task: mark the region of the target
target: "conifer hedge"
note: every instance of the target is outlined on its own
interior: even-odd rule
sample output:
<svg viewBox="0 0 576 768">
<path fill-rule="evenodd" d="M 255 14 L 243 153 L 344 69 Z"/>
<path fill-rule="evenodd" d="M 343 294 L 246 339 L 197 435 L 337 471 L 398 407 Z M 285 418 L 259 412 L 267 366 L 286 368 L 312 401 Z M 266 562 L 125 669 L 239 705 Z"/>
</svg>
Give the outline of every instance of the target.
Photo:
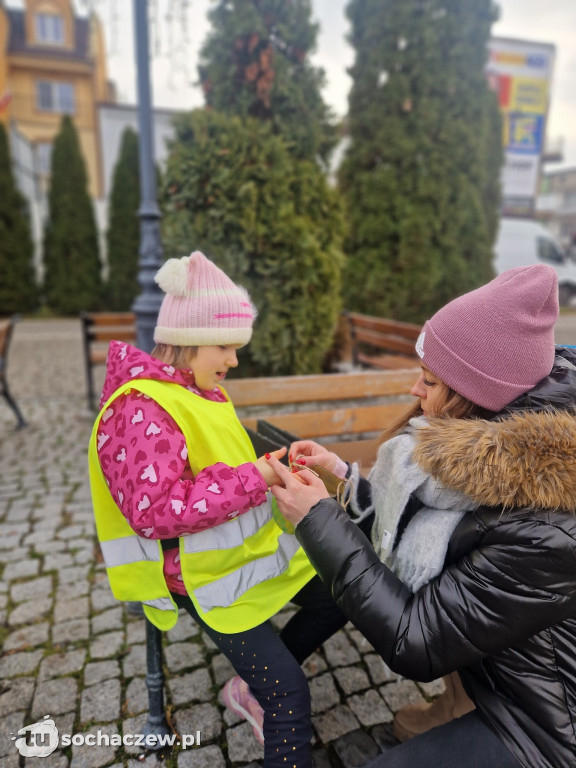
<svg viewBox="0 0 576 768">
<path fill-rule="evenodd" d="M 295 162 L 284 140 L 274 134 L 272 124 L 251 119 L 225 115 L 207 110 L 197 110 L 176 120 L 176 136 L 171 146 L 166 168 L 163 230 L 166 256 L 183 256 L 198 248 L 215 261 L 233 280 L 247 287 L 259 311 L 252 340 L 244 352 L 240 375 L 270 375 L 305 374 L 319 371 L 331 342 L 339 311 L 341 256 L 340 245 L 341 213 L 337 198 L 316 163 L 302 160 Z"/>
<path fill-rule="evenodd" d="M 495 238 L 499 200 L 499 173 L 502 157 L 498 107 L 495 96 L 489 91 L 484 72 L 490 28 L 497 15 L 492 0 L 428 0 L 352 0 L 346 9 L 352 28 L 350 39 L 355 50 L 348 120 L 350 143 L 339 174 L 339 186 L 346 200 L 349 229 L 345 246 L 348 260 L 344 282 L 346 306 L 353 310 L 420 323 L 446 301 L 492 278 L 492 245 Z"/>
<path fill-rule="evenodd" d="M 122 136 L 121 146 L 117 163 L 115 167 L 109 206 L 109 226 L 107 237 L 108 276 L 105 294 L 105 307 L 110 310 L 119 311 L 129 311 L 136 297 L 140 292 L 140 287 L 137 279 L 140 241 L 140 222 L 138 212 L 140 202 L 139 165 L 139 143 L 137 133 L 131 128 L 126 128 Z"/>
<path fill-rule="evenodd" d="M 48 198 L 49 214 L 45 230 L 44 245 L 45 275 L 44 292 L 47 305 L 52 311 L 65 315 L 73 315 L 85 310 L 93 310 L 101 307 L 102 287 L 97 231 L 91 199 L 88 193 L 86 168 L 79 144 L 76 128 L 69 116 L 64 116 L 53 146 L 50 189 Z"/>
<path fill-rule="evenodd" d="M 29 221 L 27 215 L 24 198 L 16 187 L 12 169 L 7 135 L 4 125 L 0 122 L 0 316 L 32 311 L 37 307 L 38 293 L 35 276 L 33 258 L 34 253 Z"/>
</svg>

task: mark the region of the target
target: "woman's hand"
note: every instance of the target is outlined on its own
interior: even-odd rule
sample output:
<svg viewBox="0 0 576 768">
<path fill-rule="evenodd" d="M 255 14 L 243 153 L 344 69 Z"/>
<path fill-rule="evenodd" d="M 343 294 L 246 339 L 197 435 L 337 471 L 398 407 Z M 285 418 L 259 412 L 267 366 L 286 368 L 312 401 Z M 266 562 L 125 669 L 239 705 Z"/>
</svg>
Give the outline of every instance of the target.
<svg viewBox="0 0 576 768">
<path fill-rule="evenodd" d="M 254 463 L 256 467 L 264 479 L 267 485 L 270 486 L 279 482 L 279 478 L 271 464 L 267 460 L 266 456 L 261 456 Z M 281 459 L 286 453 L 287 449 L 283 447 L 267 455 L 275 457 L 275 459 Z M 279 461 L 276 463 L 281 466 L 282 466 Z"/>
<path fill-rule="evenodd" d="M 300 471 L 293 473 L 276 459 L 272 457 L 267 461 L 279 479 L 279 483 L 272 485 L 270 489 L 276 498 L 279 509 L 284 518 L 294 525 L 297 525 L 315 504 L 322 499 L 331 497 L 321 479 L 312 472 L 305 468 Z"/>
<path fill-rule="evenodd" d="M 311 467 L 318 465 L 327 469 L 332 473 L 341 461 L 336 453 L 329 451 L 321 445 L 311 440 L 295 441 L 290 447 L 290 451 L 291 463 L 296 463 L 302 466 Z"/>
</svg>

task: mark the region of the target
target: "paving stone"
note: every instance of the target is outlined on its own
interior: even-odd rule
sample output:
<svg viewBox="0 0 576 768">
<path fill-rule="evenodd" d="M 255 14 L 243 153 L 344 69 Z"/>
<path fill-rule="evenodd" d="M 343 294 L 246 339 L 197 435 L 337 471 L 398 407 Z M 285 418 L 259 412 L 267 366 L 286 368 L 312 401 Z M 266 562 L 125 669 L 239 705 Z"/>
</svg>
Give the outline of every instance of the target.
<svg viewBox="0 0 576 768">
<path fill-rule="evenodd" d="M 121 650 L 124 644 L 124 634 L 120 631 L 113 631 L 98 636 L 90 645 L 90 655 L 92 659 L 107 658 L 114 656 Z"/>
<path fill-rule="evenodd" d="M 340 705 L 325 713 L 313 717 L 312 722 L 320 740 L 324 743 L 331 742 L 347 733 L 358 729 L 359 724 L 357 719 L 347 706 Z"/>
<path fill-rule="evenodd" d="M 56 535 L 58 539 L 67 540 L 79 538 L 91 533 L 86 525 L 72 525 L 74 526 L 69 526 L 59 529 Z"/>
<path fill-rule="evenodd" d="M 404 706 L 410 704 L 425 701 L 421 693 L 415 683 L 408 680 L 401 679 L 396 682 L 383 686 L 378 690 L 388 706 L 394 713 Z"/>
<path fill-rule="evenodd" d="M 377 654 L 366 654 L 364 657 L 364 661 L 368 669 L 372 681 L 376 686 L 387 682 L 392 682 L 400 679 L 400 676 L 393 672 Z"/>
<path fill-rule="evenodd" d="M 165 633 L 168 643 L 181 642 L 197 636 L 200 632 L 200 628 L 185 611 L 180 611 L 177 625 Z"/>
<path fill-rule="evenodd" d="M 52 632 L 52 639 L 55 644 L 63 644 L 82 641 L 88 639 L 90 635 L 89 621 L 86 619 L 76 619 L 53 625 Z"/>
<path fill-rule="evenodd" d="M 89 566 L 74 566 L 72 567 L 65 567 L 60 569 L 59 574 L 59 584 L 74 582 L 80 579 L 84 579 L 88 576 Z"/>
<path fill-rule="evenodd" d="M 264 748 L 256 739 L 249 723 L 245 722 L 240 725 L 226 730 L 226 739 L 228 746 L 228 756 L 232 763 L 245 763 L 254 760 L 262 760 L 264 755 Z"/>
<path fill-rule="evenodd" d="M 219 747 L 212 745 L 211 746 L 188 749 L 179 753 L 177 760 L 177 768 L 226 768 L 226 762 L 223 753 Z"/>
<path fill-rule="evenodd" d="M 72 600 L 57 600 L 54 610 L 54 621 L 58 623 L 74 619 L 80 619 L 87 618 L 89 612 L 88 597 L 78 597 Z"/>
<path fill-rule="evenodd" d="M 42 658 L 43 654 L 43 650 L 36 650 L 36 651 L 7 654 L 0 659 L 0 680 L 4 680 L 8 678 L 31 673 L 37 668 Z"/>
<path fill-rule="evenodd" d="M 40 569 L 40 560 L 28 558 L 9 563 L 6 567 L 3 574 L 3 579 L 9 582 L 18 579 L 28 577 L 37 576 Z"/>
<path fill-rule="evenodd" d="M 17 736 L 17 731 L 25 725 L 25 713 L 22 711 L 9 713 L 2 718 L 2 726 L 3 736 L 0 740 L 0 753 L 1 763 L 3 767 L 6 765 L 5 760 L 9 757 L 20 756 L 14 745 L 14 741 L 10 740 L 10 736 Z M 17 761 L 15 768 L 19 765 Z"/>
<path fill-rule="evenodd" d="M 143 734 L 147 732 L 146 728 L 149 714 L 145 713 L 133 717 L 124 719 L 122 725 L 123 736 L 129 735 L 132 736 Z M 135 743 L 124 745 L 124 750 L 129 754 L 138 754 L 143 752 L 143 747 L 139 746 Z"/>
<path fill-rule="evenodd" d="M 111 607 L 116 606 L 118 602 L 110 590 L 109 586 L 106 586 L 106 588 L 94 589 L 91 594 L 92 611 L 99 612 Z"/>
<path fill-rule="evenodd" d="M 108 661 L 88 663 L 84 669 L 84 686 L 90 686 L 107 679 L 117 678 L 120 677 L 120 663 L 116 660 L 110 660 Z"/>
<path fill-rule="evenodd" d="M 116 679 L 110 679 L 86 688 L 82 691 L 81 706 L 81 721 L 85 723 L 88 722 L 110 722 L 118 719 L 120 714 L 120 696 L 121 690 L 120 681 Z"/>
<path fill-rule="evenodd" d="M 30 551 L 26 548 L 16 548 L 6 551 L 0 552 L 0 563 L 9 563 L 19 561 L 27 560 L 30 556 Z M 8 584 L 7 579 L 3 583 Z M 30 575 L 36 575 L 35 573 Z"/>
<path fill-rule="evenodd" d="M 143 677 L 136 677 L 131 680 L 126 690 L 125 699 L 125 713 L 133 716 L 149 710 L 149 695 L 147 686 Z"/>
<path fill-rule="evenodd" d="M 7 605 L 8 601 L 8 595 L 5 591 L 4 593 L 0 593 L 0 607 L 1 609 L 5 609 Z"/>
<path fill-rule="evenodd" d="M 76 680 L 70 677 L 44 681 L 39 681 L 34 696 L 31 717 L 36 718 L 42 717 L 46 714 L 55 715 L 68 713 L 74 711 L 76 704 L 76 699 L 78 687 Z"/>
<path fill-rule="evenodd" d="M 128 678 L 141 675 L 146 673 L 147 666 L 146 657 L 146 645 L 134 645 L 128 649 L 128 652 L 122 661 L 124 678 Z"/>
<path fill-rule="evenodd" d="M 39 680 L 42 680 L 78 672 L 82 670 L 86 656 L 86 652 L 83 648 L 66 652 L 52 654 L 44 659 L 41 665 L 39 675 Z"/>
<path fill-rule="evenodd" d="M 393 718 L 392 712 L 375 690 L 370 690 L 362 694 L 350 696 L 347 700 L 347 704 L 356 716 L 362 725 L 368 727 L 383 723 L 391 722 Z"/>
<path fill-rule="evenodd" d="M 357 629 L 354 628 L 346 632 L 348 636 L 351 639 L 357 649 L 362 655 L 366 653 L 373 653 L 374 651 L 373 646 L 369 642 Z"/>
<path fill-rule="evenodd" d="M 127 646 L 133 646 L 133 645 L 145 643 L 146 639 L 146 631 L 145 624 L 143 620 L 138 621 L 134 619 L 130 616 L 126 624 L 126 642 Z M 123 616 L 127 614 L 122 605 Z"/>
<path fill-rule="evenodd" d="M 46 622 L 41 623 L 26 627 L 23 627 L 9 634 L 4 642 L 4 650 L 5 652 L 17 649 L 23 649 L 30 646 L 37 646 L 42 645 L 48 642 L 49 634 L 49 624 Z"/>
<path fill-rule="evenodd" d="M 85 744 L 78 746 L 72 746 L 72 759 L 70 763 L 70 768 L 99 768 L 110 763 L 122 748 L 118 746 L 106 746 L 104 737 L 108 736 L 110 740 L 114 736 L 118 736 L 118 730 L 115 724 L 93 726 L 86 731 L 84 735 L 91 734 L 100 735 L 101 745 L 89 746 Z"/>
<path fill-rule="evenodd" d="M 79 596 L 88 595 L 90 590 L 90 585 L 87 579 L 69 583 L 63 584 L 58 587 L 58 598 L 62 600 L 69 600 L 74 599 Z"/>
<path fill-rule="evenodd" d="M 314 653 L 308 657 L 302 665 L 302 667 L 307 678 L 309 678 L 327 670 L 328 668 L 327 664 L 324 658 L 317 653 Z"/>
<path fill-rule="evenodd" d="M 0 717 L 4 717 L 14 711 L 27 710 L 34 694 L 35 682 L 33 678 L 25 677 L 21 677 L 8 680 L 3 680 L 0 686 Z"/>
<path fill-rule="evenodd" d="M 330 758 L 326 749 L 322 746 L 316 746 L 312 751 L 312 762 L 313 768 L 331 768 L 331 763 Z"/>
<path fill-rule="evenodd" d="M 331 673 L 326 673 L 314 678 L 309 681 L 312 706 L 312 714 L 317 714 L 325 711 L 337 705 L 340 701 L 340 696 L 335 686 L 333 677 Z"/>
<path fill-rule="evenodd" d="M 323 645 L 323 649 L 328 663 L 333 667 L 345 666 L 354 664 L 360 661 L 360 656 L 357 650 L 349 640 L 345 633 L 340 632 L 327 640 Z"/>
<path fill-rule="evenodd" d="M 45 556 L 42 571 L 45 573 L 55 571 L 59 571 L 73 565 L 74 563 L 72 556 L 68 553 L 59 553 L 57 554 L 52 554 Z"/>
<path fill-rule="evenodd" d="M 30 525 L 24 522 L 20 523 L 16 522 L 0 523 L 0 550 L 7 549 L 11 549 L 19 546 L 23 538 L 27 535 L 30 530 Z"/>
<path fill-rule="evenodd" d="M 442 678 L 440 678 L 433 681 L 426 683 L 417 683 L 418 687 L 422 690 L 425 696 L 430 699 L 433 699 L 440 695 L 445 691 L 446 687 Z"/>
<path fill-rule="evenodd" d="M 16 603 L 32 599 L 38 599 L 46 597 L 52 592 L 53 586 L 52 578 L 49 575 L 44 577 L 17 583 L 11 585 L 10 592 L 11 600 Z"/>
<path fill-rule="evenodd" d="M 173 673 L 189 668 L 197 667 L 205 663 L 205 659 L 202 647 L 197 643 L 188 642 L 186 643 L 173 643 L 166 646 L 164 653 L 166 664 L 169 670 Z"/>
<path fill-rule="evenodd" d="M 222 717 L 218 708 L 210 703 L 196 705 L 188 708 L 178 710 L 174 716 L 175 727 L 180 736 L 186 735 L 195 737 L 198 731 L 200 734 L 200 743 L 203 744 L 215 741 L 221 734 L 223 727 Z"/>
<path fill-rule="evenodd" d="M 172 698 L 173 703 L 177 706 L 191 702 L 199 701 L 203 702 L 208 701 L 212 698 L 212 693 L 211 689 L 213 684 L 207 669 L 200 669 L 190 673 L 186 674 L 172 680 L 169 680 L 168 685 Z"/>
<path fill-rule="evenodd" d="M 12 627 L 24 624 L 29 624 L 34 622 L 39 619 L 43 618 L 51 611 L 52 605 L 52 598 L 47 598 L 40 600 L 31 600 L 21 603 L 9 613 L 8 623 Z"/>
<path fill-rule="evenodd" d="M 361 730 L 357 730 L 336 740 L 333 746 L 334 750 L 341 762 L 343 768 L 363 768 L 368 762 L 379 754 L 380 750 L 375 741 L 367 734 Z"/>
<path fill-rule="evenodd" d="M 371 683 L 365 670 L 359 667 L 342 667 L 334 671 L 334 675 L 340 687 L 346 695 L 360 691 L 370 687 Z"/>
<path fill-rule="evenodd" d="M 370 734 L 377 744 L 382 752 L 396 746 L 400 743 L 393 734 L 393 724 L 389 723 L 378 725 L 371 729 Z"/>
<path fill-rule="evenodd" d="M 216 685 L 221 686 L 231 677 L 235 675 L 236 673 L 230 661 L 222 654 L 216 654 L 211 661 L 212 672 Z"/>
<path fill-rule="evenodd" d="M 115 630 L 123 628 L 123 612 L 122 607 L 119 605 L 93 617 L 91 621 L 92 633 L 94 635 L 107 631 Z"/>
</svg>

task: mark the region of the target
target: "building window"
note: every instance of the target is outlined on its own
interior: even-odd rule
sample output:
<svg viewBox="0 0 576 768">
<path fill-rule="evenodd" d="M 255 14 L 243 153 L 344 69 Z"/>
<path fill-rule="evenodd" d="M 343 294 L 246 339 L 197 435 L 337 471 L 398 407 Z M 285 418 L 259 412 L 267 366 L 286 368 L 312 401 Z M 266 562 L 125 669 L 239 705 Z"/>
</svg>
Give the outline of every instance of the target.
<svg viewBox="0 0 576 768">
<path fill-rule="evenodd" d="M 36 150 L 37 171 L 43 177 L 50 176 L 51 170 L 52 144 L 51 142 L 37 142 L 35 146 Z"/>
<path fill-rule="evenodd" d="M 61 16 L 49 14 L 36 14 L 35 19 L 36 41 L 46 44 L 60 45 L 64 44 L 64 22 Z"/>
<path fill-rule="evenodd" d="M 41 111 L 70 114 L 74 113 L 75 109 L 74 86 L 69 83 L 61 83 L 46 81 L 37 81 L 37 108 Z"/>
</svg>

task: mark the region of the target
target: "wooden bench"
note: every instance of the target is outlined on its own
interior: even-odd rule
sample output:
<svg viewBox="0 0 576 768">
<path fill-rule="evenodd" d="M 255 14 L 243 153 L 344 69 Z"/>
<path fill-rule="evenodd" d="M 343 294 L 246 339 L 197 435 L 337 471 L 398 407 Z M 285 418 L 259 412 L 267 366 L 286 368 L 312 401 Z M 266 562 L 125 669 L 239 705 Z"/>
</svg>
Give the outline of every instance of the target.
<svg viewBox="0 0 576 768">
<path fill-rule="evenodd" d="M 94 366 L 106 364 L 109 342 L 115 340 L 136 343 L 136 321 L 134 313 L 124 312 L 108 313 L 104 312 L 92 313 L 82 312 L 81 317 L 87 388 L 88 405 L 91 410 L 97 410 L 98 403 L 95 390 L 94 373 Z"/>
<path fill-rule="evenodd" d="M 410 369 L 393 371 L 360 371 L 348 373 L 245 379 L 235 379 L 225 382 L 225 387 L 244 426 L 257 433 L 259 421 L 265 421 L 286 432 L 304 439 L 309 438 L 325 445 L 344 459 L 350 461 L 357 460 L 366 472 L 373 464 L 383 430 L 413 402 L 410 389 L 418 375 L 416 367 L 418 363 L 415 359 Z"/>
<path fill-rule="evenodd" d="M 352 361 L 354 365 L 387 370 L 392 370 L 413 367 L 419 365 L 419 359 L 415 350 L 415 343 L 422 329 L 419 325 L 351 312 L 344 313 L 348 322 L 352 351 Z"/>
<path fill-rule="evenodd" d="M 27 426 L 27 424 L 16 402 L 9 389 L 7 381 L 7 364 L 9 348 L 15 323 L 19 320 L 19 315 L 13 315 L 12 317 L 0 320 L 0 385 L 2 394 L 7 403 L 17 417 L 17 430 Z"/>
</svg>

